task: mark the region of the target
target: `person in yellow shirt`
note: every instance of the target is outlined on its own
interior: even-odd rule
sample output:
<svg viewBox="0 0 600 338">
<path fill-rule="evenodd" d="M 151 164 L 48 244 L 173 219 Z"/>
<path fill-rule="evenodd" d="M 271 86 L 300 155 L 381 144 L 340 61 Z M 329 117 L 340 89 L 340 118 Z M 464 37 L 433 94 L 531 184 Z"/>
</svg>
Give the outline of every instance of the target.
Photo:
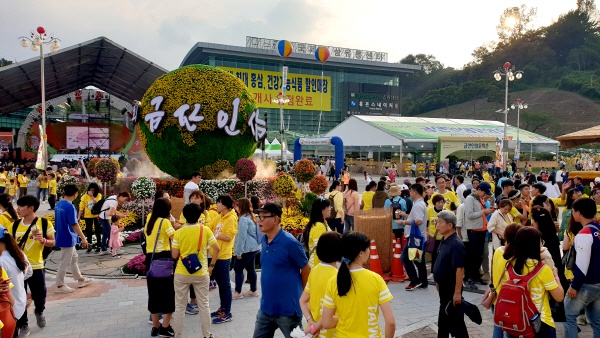
<svg viewBox="0 0 600 338">
<path fill-rule="evenodd" d="M 429 200 L 428 205 L 433 205 L 433 197 L 436 195 L 442 195 L 444 198 L 444 208 L 450 211 L 454 211 L 459 207 L 460 203 L 456 194 L 452 191 L 446 188 L 446 183 L 447 177 L 443 175 L 439 175 L 441 176 L 436 177 L 435 182 L 438 189 L 437 191 L 433 193 L 432 198 Z"/>
<path fill-rule="evenodd" d="M 165 198 L 159 198 L 154 201 L 152 212 L 145 226 L 144 232 L 146 236 L 146 255 L 145 264 L 148 269 L 151 265 L 152 261 L 158 259 L 172 259 L 170 239 L 174 236 L 175 231 L 170 220 L 171 202 Z M 172 337 L 173 331 L 170 325 L 171 316 L 175 309 L 175 303 L 174 280 L 172 275 L 170 278 L 155 278 L 147 274 L 146 278 L 148 294 L 148 309 L 151 313 L 152 325 L 151 335 L 155 336 L 159 335 L 168 337 Z M 159 313 L 163 314 L 162 326 L 159 321 Z"/>
<path fill-rule="evenodd" d="M 46 171 L 42 171 L 38 177 L 37 178 L 38 187 L 37 190 L 37 197 L 39 200 L 41 196 L 41 202 L 45 202 L 47 196 L 48 188 L 48 183 L 49 179 L 47 174 Z"/>
<path fill-rule="evenodd" d="M 52 223 L 42 218 L 38 218 L 35 214 L 39 207 L 40 203 L 36 197 L 31 195 L 25 195 L 17 200 L 17 213 L 22 217 L 20 221 L 10 224 L 7 228 L 8 232 L 14 237 L 26 256 L 33 270 L 33 275 L 25 280 L 25 285 L 29 288 L 35 307 L 34 313 L 35 313 L 37 324 L 41 328 L 46 326 L 46 320 L 43 314 L 46 301 L 46 288 L 43 251 L 44 247 L 53 247 L 55 243 L 54 235 L 55 231 Z M 19 336 L 27 336 L 29 333 L 27 310 L 18 321 Z"/>
<path fill-rule="evenodd" d="M 79 221 L 82 217 L 85 222 L 85 233 L 87 241 L 90 245 L 86 253 L 90 253 L 92 250 L 92 235 L 95 234 L 97 239 L 95 252 L 99 253 L 101 249 L 101 237 L 102 229 L 99 223 L 98 215 L 93 215 L 91 211 L 95 203 L 101 200 L 102 198 L 98 184 L 94 183 L 89 183 L 86 194 L 82 196 L 79 206 Z"/>
<path fill-rule="evenodd" d="M 16 178 L 11 178 L 8 186 L 7 187 L 8 193 L 11 198 L 13 200 L 17 198 L 17 193 L 19 190 L 18 183 Z"/>
<path fill-rule="evenodd" d="M 340 246 L 342 255 L 340 268 L 336 277 L 331 277 L 327 284 L 323 301 L 322 325 L 326 329 L 336 329 L 337 338 L 362 337 L 382 337 L 379 322 L 379 308 L 383 314 L 385 325 L 385 338 L 393 338 L 396 325 L 391 303 L 393 297 L 383 279 L 379 274 L 363 268 L 363 264 L 369 260 L 370 254 L 370 241 L 364 233 L 358 232 L 347 232 L 342 235 Z"/>
<path fill-rule="evenodd" d="M 27 176 L 28 172 L 24 169 L 21 169 L 21 172 L 17 175 L 17 180 L 19 184 L 19 197 L 23 197 L 23 196 L 27 195 L 27 190 L 30 180 Z"/>
<path fill-rule="evenodd" d="M 0 287 L 0 301 L 5 303 L 5 308 L 14 306 L 15 302 L 15 299 L 11 291 L 14 286 L 11 279 L 8 274 L 5 268 L 0 267 L 1 274 Z M 5 311 L 0 312 L 0 329 L 2 333 L 5 337 L 12 337 L 15 335 L 16 325 L 16 321 L 13 315 L 14 311 Z M 4 231 L 5 229 L 0 228 L 0 231 Z"/>
<path fill-rule="evenodd" d="M 8 176 L 3 167 L 0 167 L 0 194 L 4 193 L 6 189 L 6 187 L 9 182 Z"/>
<path fill-rule="evenodd" d="M 313 268 L 311 268 L 307 283 L 300 298 L 300 305 L 303 315 L 307 320 L 307 327 L 304 333 L 310 333 L 315 336 L 329 338 L 335 337 L 335 329 L 324 330 L 321 319 L 323 304 L 323 300 L 326 288 L 330 279 L 337 274 L 337 264 L 341 259 L 341 253 L 340 249 L 341 239 L 341 235 L 336 232 L 328 232 L 319 237 L 316 249 L 316 255 L 320 257 L 320 262 Z"/>
<path fill-rule="evenodd" d="M 220 307 L 215 311 L 211 313 L 214 325 L 232 321 L 233 317 L 231 313 L 232 293 L 229 273 L 231 259 L 233 255 L 234 242 L 238 229 L 238 218 L 233 206 L 233 199 L 228 195 L 220 195 L 217 200 L 217 207 L 216 211 L 221 215 L 216 227 L 215 236 L 220 250 L 217 256 L 217 261 L 213 273 L 214 277 L 219 289 Z"/>
<path fill-rule="evenodd" d="M 371 210 L 372 208 L 372 203 L 373 197 L 377 188 L 377 183 L 373 181 L 371 181 L 367 186 L 364 193 L 362 194 L 361 199 L 361 209 L 364 210 Z"/>
<path fill-rule="evenodd" d="M 57 187 L 56 174 L 52 173 L 49 174 L 48 191 L 49 193 L 48 200 L 50 208 L 49 210 L 54 210 L 55 205 L 57 196 Z"/>
<path fill-rule="evenodd" d="M 0 225 L 7 228 L 20 218 L 19 217 L 12 203 L 10 196 L 7 194 L 0 194 Z"/>
<path fill-rule="evenodd" d="M 309 264 L 311 268 L 319 264 L 320 260 L 316 252 L 317 244 L 321 236 L 325 233 L 331 231 L 325 220 L 330 217 L 331 211 L 329 199 L 318 198 L 313 201 L 310 217 L 303 234 L 304 243 L 303 244 L 308 250 L 309 260 Z"/>
<path fill-rule="evenodd" d="M 201 322 L 202 336 L 207 337 L 211 336 L 209 329 L 211 324 L 209 301 L 209 276 L 212 272 L 216 263 L 219 252 L 219 246 L 210 228 L 206 226 L 202 222 L 198 223 L 204 210 L 202 206 L 194 202 L 190 195 L 190 203 L 183 208 L 182 214 L 187 221 L 184 226 L 176 231 L 173 237 L 173 245 L 172 256 L 177 262 L 174 278 L 175 300 L 175 312 L 173 322 L 175 337 L 182 337 L 188 293 L 190 286 L 194 288 L 195 294 L 199 301 L 198 306 Z M 196 254 L 200 267 L 194 272 L 188 271 L 182 260 Z M 211 246 L 215 254 L 208 264 L 206 246 Z"/>
<path fill-rule="evenodd" d="M 437 225 L 438 215 L 444 208 L 445 201 L 443 196 L 438 194 L 433 196 L 431 200 L 433 204 L 427 207 L 428 232 L 428 236 L 427 241 L 433 240 L 435 242 L 433 252 L 432 250 L 431 273 L 433 274 L 434 267 L 437 255 L 438 248 L 443 238 L 443 236 L 438 232 Z"/>
</svg>

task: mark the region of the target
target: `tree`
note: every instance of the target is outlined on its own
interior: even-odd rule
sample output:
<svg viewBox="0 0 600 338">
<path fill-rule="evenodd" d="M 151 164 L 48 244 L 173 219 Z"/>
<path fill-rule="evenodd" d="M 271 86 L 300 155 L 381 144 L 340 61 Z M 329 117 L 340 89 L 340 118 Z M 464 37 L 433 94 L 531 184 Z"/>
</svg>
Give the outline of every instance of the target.
<svg viewBox="0 0 600 338">
<path fill-rule="evenodd" d="M 473 63 L 476 64 L 480 64 L 490 58 L 492 54 L 496 47 L 496 43 L 494 42 L 488 42 L 478 47 L 473 51 L 471 55 L 472 55 L 474 59 Z"/>
<path fill-rule="evenodd" d="M 12 61 L 4 59 L 5 58 L 1 58 L 0 61 L 0 67 L 7 66 L 13 63 Z"/>
<path fill-rule="evenodd" d="M 552 125 L 555 122 L 553 118 L 547 115 L 535 113 L 526 113 L 522 112 L 520 115 L 520 124 L 521 128 L 529 131 L 534 132 L 543 127 Z"/>
<path fill-rule="evenodd" d="M 505 9 L 500 18 L 500 24 L 496 27 L 500 43 L 507 44 L 522 37 L 527 32 L 531 30 L 531 24 L 537 13 L 537 8 L 527 8 L 524 4 L 519 7 L 512 7 Z"/>
<path fill-rule="evenodd" d="M 423 54 L 418 54 L 414 55 L 410 54 L 405 57 L 399 61 L 399 63 L 406 64 L 420 65 L 422 67 L 422 71 L 426 74 L 429 74 L 435 71 L 443 69 L 444 67 L 442 63 L 436 59 L 436 57 L 430 54 L 429 55 Z"/>
<path fill-rule="evenodd" d="M 594 42 L 599 40 L 597 34 L 599 31 L 597 22 L 592 20 L 589 13 L 577 10 L 573 10 L 559 17 L 557 22 L 545 28 L 545 42 L 549 47 L 555 51 L 558 58 L 559 64 L 567 63 L 567 59 L 571 51 L 575 48 L 580 47 L 590 42 Z"/>
</svg>

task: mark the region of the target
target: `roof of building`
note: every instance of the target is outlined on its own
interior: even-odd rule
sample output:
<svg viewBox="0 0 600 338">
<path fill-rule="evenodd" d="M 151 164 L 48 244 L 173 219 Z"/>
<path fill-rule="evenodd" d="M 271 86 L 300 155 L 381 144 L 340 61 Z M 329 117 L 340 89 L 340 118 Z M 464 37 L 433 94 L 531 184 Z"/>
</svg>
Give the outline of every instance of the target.
<svg viewBox="0 0 600 338">
<path fill-rule="evenodd" d="M 100 37 L 44 55 L 46 101 L 88 86 L 93 86 L 106 91 L 119 98 L 131 102 L 135 99 L 140 99 L 153 82 L 159 77 L 167 72 L 167 70 L 104 37 Z M 0 114 L 5 114 L 40 103 L 41 99 L 41 73 L 40 56 L 0 68 Z"/>
<path fill-rule="evenodd" d="M 363 60 L 358 60 L 335 57 L 330 57 L 326 62 L 322 63 L 316 60 L 312 54 L 301 54 L 295 53 L 284 59 L 287 63 L 321 65 L 325 68 L 343 68 L 351 70 L 361 69 L 361 70 L 373 73 L 390 74 L 411 73 L 421 70 L 421 66 L 405 64 Z M 279 63 L 283 60 L 274 50 L 225 45 L 221 44 L 197 42 L 190 50 L 183 60 L 181 66 L 193 64 L 207 64 L 210 56 L 219 55 L 224 55 L 234 57 L 259 60 L 270 60 Z"/>
<path fill-rule="evenodd" d="M 561 149 L 570 148 L 594 142 L 597 142 L 600 138 L 600 125 L 581 130 L 571 133 L 556 137 L 560 143 Z"/>
<path fill-rule="evenodd" d="M 328 137 L 337 136 L 342 138 L 345 146 L 389 146 L 400 145 L 404 142 L 437 142 L 439 137 L 482 138 L 491 138 L 502 137 L 504 132 L 504 124 L 497 121 L 457 119 L 407 117 L 381 116 L 353 115 L 325 135 Z M 547 144 L 557 144 L 558 142 L 549 138 L 521 129 L 519 133 L 519 139 L 522 143 Z M 507 134 L 508 139 L 517 140 L 517 128 L 508 125 Z"/>
</svg>

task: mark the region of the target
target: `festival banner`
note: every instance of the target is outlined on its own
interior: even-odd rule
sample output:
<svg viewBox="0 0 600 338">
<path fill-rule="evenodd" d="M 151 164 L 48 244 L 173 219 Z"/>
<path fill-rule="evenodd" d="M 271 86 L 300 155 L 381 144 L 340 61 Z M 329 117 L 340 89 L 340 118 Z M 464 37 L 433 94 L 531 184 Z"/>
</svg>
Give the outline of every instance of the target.
<svg viewBox="0 0 600 338">
<path fill-rule="evenodd" d="M 504 153 L 503 144 L 503 137 L 497 137 L 496 140 L 496 144 L 495 163 L 496 167 L 502 167 L 504 162 L 503 159 L 503 151 Z"/>
<path fill-rule="evenodd" d="M 287 73 L 286 85 L 284 89 L 283 83 L 282 72 L 244 69 L 240 68 L 219 67 L 240 79 L 247 87 L 253 95 L 254 100 L 259 108 L 279 108 L 279 104 L 271 102 L 282 92 L 289 98 L 289 102 L 284 105 L 284 109 L 293 110 L 331 111 L 331 77 L 327 76 L 308 75 Z"/>
</svg>

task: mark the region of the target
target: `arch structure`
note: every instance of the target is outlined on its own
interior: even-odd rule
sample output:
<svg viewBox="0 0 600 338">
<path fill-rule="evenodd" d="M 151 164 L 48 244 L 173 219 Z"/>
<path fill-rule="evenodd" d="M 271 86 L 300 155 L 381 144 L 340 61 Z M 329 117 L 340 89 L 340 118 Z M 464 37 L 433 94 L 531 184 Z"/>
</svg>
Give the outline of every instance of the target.
<svg viewBox="0 0 600 338">
<path fill-rule="evenodd" d="M 294 145 L 294 163 L 302 158 L 302 146 L 305 145 L 315 146 L 328 145 L 333 145 L 335 148 L 335 176 L 338 180 L 340 176 L 340 172 L 344 165 L 344 155 L 343 142 L 341 138 L 336 136 L 331 137 L 315 138 L 296 138 Z"/>
<path fill-rule="evenodd" d="M 19 130 L 17 138 L 16 147 L 20 148 L 24 148 L 27 133 L 34 123 L 41 118 L 42 106 L 40 105 L 32 109 Z M 47 110 L 51 105 L 56 106 L 65 103 L 70 96 L 73 99 L 80 97 L 92 97 L 92 101 L 96 96 L 97 90 L 93 89 L 82 89 L 46 101 L 45 106 Z M 110 98 L 110 102 L 111 106 L 119 110 L 125 109 L 131 113 L 133 107 L 132 104 L 125 101 L 115 96 L 111 95 Z M 103 95 L 109 95 L 108 93 L 104 92 Z"/>
</svg>

